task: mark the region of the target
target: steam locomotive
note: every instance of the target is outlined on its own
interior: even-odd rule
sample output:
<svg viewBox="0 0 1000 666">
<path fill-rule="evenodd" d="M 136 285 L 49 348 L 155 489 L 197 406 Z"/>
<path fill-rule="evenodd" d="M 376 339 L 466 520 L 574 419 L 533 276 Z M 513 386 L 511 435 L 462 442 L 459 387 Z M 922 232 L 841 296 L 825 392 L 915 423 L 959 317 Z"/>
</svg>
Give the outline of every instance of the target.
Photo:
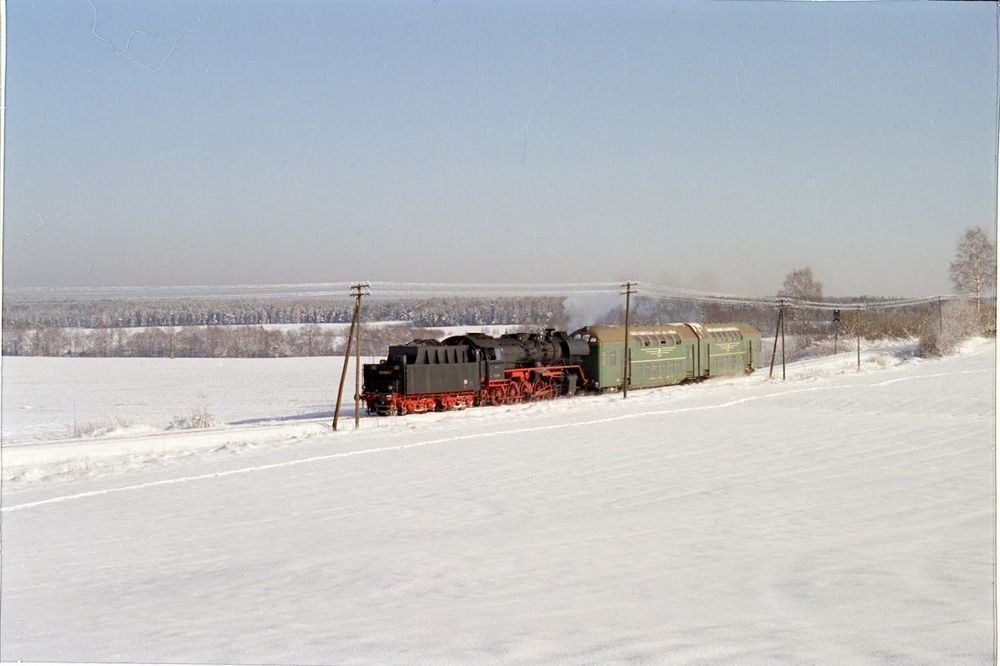
<svg viewBox="0 0 1000 666">
<path fill-rule="evenodd" d="M 363 399 L 370 414 L 395 415 L 464 408 L 481 405 L 498 405 L 621 389 L 624 384 L 640 389 L 754 371 L 760 363 L 760 333 L 749 324 L 687 324 L 641 325 L 630 330 L 627 345 L 623 326 L 587 326 L 571 334 L 547 328 L 544 333 L 517 333 L 494 337 L 480 333 L 469 333 L 438 340 L 415 340 L 407 344 L 391 346 L 384 362 L 363 365 Z"/>
<path fill-rule="evenodd" d="M 405 345 L 390 346 L 387 359 L 377 364 L 365 364 L 363 396 L 369 413 L 388 415 L 459 409 L 475 405 L 499 405 L 573 394 L 588 382 L 580 363 L 589 350 L 588 342 L 548 328 L 544 334 L 506 334 L 496 338 L 482 333 L 469 333 L 441 340 L 417 340 Z"/>
</svg>

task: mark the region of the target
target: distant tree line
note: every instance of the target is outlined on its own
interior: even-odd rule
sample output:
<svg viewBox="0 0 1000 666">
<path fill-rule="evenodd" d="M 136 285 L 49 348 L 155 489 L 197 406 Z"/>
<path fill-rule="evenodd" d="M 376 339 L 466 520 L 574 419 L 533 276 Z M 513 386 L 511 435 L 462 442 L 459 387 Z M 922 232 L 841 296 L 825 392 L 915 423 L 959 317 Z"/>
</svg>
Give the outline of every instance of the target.
<svg viewBox="0 0 1000 666">
<path fill-rule="evenodd" d="M 11 356 L 143 357 L 242 358 L 275 358 L 297 356 L 325 356 L 342 354 L 346 344 L 347 331 L 340 333 L 312 324 L 289 330 L 268 329 L 261 326 L 217 326 L 172 328 L 150 327 L 134 330 L 117 328 L 81 329 L 54 327 L 35 328 L 22 324 L 3 324 L 3 354 Z M 362 355 L 382 356 L 390 345 L 402 344 L 416 338 L 441 338 L 442 330 L 403 326 L 365 326 L 362 330 Z"/>
<path fill-rule="evenodd" d="M 166 357 L 274 357 L 335 355 L 343 353 L 347 331 L 333 331 L 318 324 L 349 322 L 353 303 L 346 299 L 218 299 L 106 300 L 100 301 L 8 300 L 3 304 L 3 355 Z M 829 303 L 865 301 L 871 308 L 861 312 L 845 309 L 834 323 L 831 310 L 789 308 L 786 325 L 793 357 L 813 354 L 835 335 L 868 338 L 925 338 L 931 342 L 921 346 L 930 352 L 947 350 L 968 326 L 949 326 L 949 320 L 971 320 L 967 308 L 931 303 L 881 310 L 878 305 L 891 297 L 822 298 L 822 285 L 814 280 L 810 269 L 795 269 L 789 275 L 779 295 Z M 398 299 L 365 299 L 362 316 L 364 322 L 407 322 L 397 326 L 364 326 L 362 354 L 381 356 L 390 344 L 401 344 L 416 338 L 440 338 L 444 326 L 520 325 L 526 329 L 565 328 L 569 319 L 562 297 L 537 297 Z M 744 321 L 756 327 L 764 337 L 773 337 L 777 320 L 777 303 L 696 303 L 641 295 L 632 300 L 633 323 L 710 322 Z M 977 331 L 995 335 L 995 296 L 976 299 Z M 620 324 L 624 314 L 623 303 L 586 323 Z M 290 325 L 287 330 L 265 325 Z"/>
<path fill-rule="evenodd" d="M 3 355 L 178 357 L 274 357 L 332 355 L 342 353 L 347 336 L 322 328 L 319 324 L 350 323 L 353 304 L 347 299 L 161 299 L 67 301 L 6 299 L 3 308 Z M 366 322 L 407 322 L 401 326 L 364 327 L 361 353 L 382 355 L 390 344 L 399 344 L 415 338 L 441 337 L 439 326 L 517 325 L 538 328 L 560 325 L 565 320 L 561 297 L 512 297 L 498 298 L 365 299 L 361 318 Z M 264 324 L 300 325 L 288 330 L 278 330 Z"/>
<path fill-rule="evenodd" d="M 20 300 L 6 298 L 3 307 L 3 324 L 50 328 L 118 328 L 190 326 L 347 323 L 351 319 L 353 303 L 348 299 L 168 299 L 92 300 L 88 301 Z M 415 326 L 445 326 L 509 324 L 547 326 L 563 320 L 562 297 L 538 297 L 401 299 L 389 300 L 370 298 L 364 300 L 363 317 L 366 321 L 403 321 Z"/>
</svg>

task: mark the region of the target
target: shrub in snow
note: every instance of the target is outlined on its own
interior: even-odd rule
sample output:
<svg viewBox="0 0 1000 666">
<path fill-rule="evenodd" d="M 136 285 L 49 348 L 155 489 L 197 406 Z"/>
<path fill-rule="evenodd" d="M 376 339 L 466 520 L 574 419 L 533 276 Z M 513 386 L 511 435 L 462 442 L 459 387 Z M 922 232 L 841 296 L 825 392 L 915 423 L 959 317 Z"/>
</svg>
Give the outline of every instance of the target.
<svg viewBox="0 0 1000 666">
<path fill-rule="evenodd" d="M 73 428 L 73 438 L 79 438 L 100 437 L 117 431 L 129 429 L 132 425 L 130 421 L 120 418 L 116 418 L 111 422 L 94 422 L 74 423 Z"/>
<path fill-rule="evenodd" d="M 168 427 L 167 430 L 182 429 L 196 429 L 214 427 L 217 423 L 215 417 L 204 408 L 193 411 L 192 414 L 186 417 L 180 416 L 175 416 Z"/>
<path fill-rule="evenodd" d="M 980 315 L 974 302 L 957 300 L 943 303 L 940 318 L 929 317 L 925 322 L 919 338 L 919 353 L 924 356 L 941 356 L 954 352 L 958 344 L 972 336 L 982 334 L 983 328 Z"/>
</svg>

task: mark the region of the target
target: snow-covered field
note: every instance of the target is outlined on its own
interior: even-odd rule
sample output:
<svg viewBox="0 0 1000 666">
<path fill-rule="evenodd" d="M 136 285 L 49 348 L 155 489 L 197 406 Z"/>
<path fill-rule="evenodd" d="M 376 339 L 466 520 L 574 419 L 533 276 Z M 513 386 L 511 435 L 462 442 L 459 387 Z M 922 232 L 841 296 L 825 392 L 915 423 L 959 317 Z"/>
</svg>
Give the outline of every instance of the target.
<svg viewBox="0 0 1000 666">
<path fill-rule="evenodd" d="M 400 418 L 364 418 L 356 432 L 349 413 L 336 433 L 327 424 L 340 370 L 339 359 L 224 360 L 4 359 L 0 658 L 5 660 L 260 663 L 598 662 L 749 663 L 990 663 L 992 659 L 995 380 L 994 341 L 975 341 L 951 358 L 921 361 L 904 348 L 866 349 L 860 374 L 853 353 L 789 365 L 789 381 L 768 381 L 766 370 L 744 377 L 644 392 Z M 223 426 L 199 430 L 164 430 L 174 418 L 206 410 Z M 75 421 L 120 423 L 115 434 L 54 442 L 73 433 Z"/>
<path fill-rule="evenodd" d="M 207 414 L 220 425 L 331 418 L 343 361 L 343 356 L 274 359 L 106 358 L 2 357 L 2 438 L 5 446 L 98 435 L 160 432 L 196 414 Z M 514 325 L 468 327 L 462 326 L 438 328 L 445 337 L 478 330 L 495 336 L 519 328 Z M 345 386 L 345 402 L 353 415 L 354 363 L 352 356 Z M 346 330 L 349 325 L 330 324 L 322 326 Z M 381 360 L 366 355 L 362 364 Z"/>
<path fill-rule="evenodd" d="M 332 415 L 344 357 L 320 357 L 277 359 L 192 359 L 3 357 L 3 445 L 20 444 L 74 437 L 74 430 L 85 435 L 107 428 L 117 433 L 163 431 L 175 421 L 205 411 L 220 423 L 237 424 L 275 420 L 297 420 Z M 352 401 L 354 389 L 353 358 L 344 391 Z"/>
</svg>

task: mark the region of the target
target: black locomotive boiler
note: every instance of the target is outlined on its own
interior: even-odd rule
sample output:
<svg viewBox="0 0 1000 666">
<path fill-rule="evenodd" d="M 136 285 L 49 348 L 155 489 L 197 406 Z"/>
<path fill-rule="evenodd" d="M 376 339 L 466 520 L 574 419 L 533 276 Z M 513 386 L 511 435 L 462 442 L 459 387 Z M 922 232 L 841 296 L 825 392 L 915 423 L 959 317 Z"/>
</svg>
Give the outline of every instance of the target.
<svg viewBox="0 0 1000 666">
<path fill-rule="evenodd" d="M 416 340 L 405 345 L 390 346 L 387 359 L 379 363 L 363 365 L 363 397 L 369 413 L 391 415 L 464 408 L 476 405 L 500 405 L 572 394 L 588 383 L 581 362 L 590 350 L 587 341 L 548 328 L 544 334 L 507 334 L 497 337 L 479 333 L 452 336 L 440 342 L 435 340 Z"/>
</svg>

